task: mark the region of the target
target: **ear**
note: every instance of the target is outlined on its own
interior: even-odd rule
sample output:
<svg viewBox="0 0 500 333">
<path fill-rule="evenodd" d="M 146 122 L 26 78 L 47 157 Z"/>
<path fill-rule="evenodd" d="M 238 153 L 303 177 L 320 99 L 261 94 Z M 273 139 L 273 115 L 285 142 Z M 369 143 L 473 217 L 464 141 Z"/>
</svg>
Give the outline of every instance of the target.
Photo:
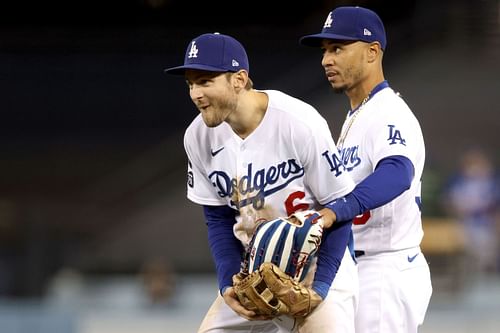
<svg viewBox="0 0 500 333">
<path fill-rule="evenodd" d="M 382 56 L 382 52 L 381 46 L 379 42 L 373 42 L 369 44 L 367 50 L 368 60 L 370 63 L 373 62 L 378 59 Z"/>
<path fill-rule="evenodd" d="M 239 71 L 233 74 L 232 77 L 232 83 L 235 89 L 240 90 L 245 88 L 249 79 L 248 72 L 245 70 L 239 70 Z"/>
</svg>

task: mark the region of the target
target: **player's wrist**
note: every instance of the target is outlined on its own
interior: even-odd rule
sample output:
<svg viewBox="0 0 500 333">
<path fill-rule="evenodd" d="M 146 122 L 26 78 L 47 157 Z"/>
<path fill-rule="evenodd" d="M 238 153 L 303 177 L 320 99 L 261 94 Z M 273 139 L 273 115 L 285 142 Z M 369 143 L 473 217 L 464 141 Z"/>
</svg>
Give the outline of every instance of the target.
<svg viewBox="0 0 500 333">
<path fill-rule="evenodd" d="M 311 289 L 315 292 L 324 300 L 328 294 L 330 287 L 331 286 L 327 283 L 322 281 L 315 280 L 313 283 L 312 287 Z"/>
<path fill-rule="evenodd" d="M 336 214 L 333 210 L 328 207 L 325 207 L 319 211 L 319 213 L 322 217 L 323 221 L 323 227 L 326 229 L 331 227 L 336 220 Z"/>
<path fill-rule="evenodd" d="M 220 289 L 220 292 L 221 296 L 225 296 L 224 295 L 228 288 L 232 287 L 228 285 Z"/>
<path fill-rule="evenodd" d="M 324 207 L 332 211 L 335 217 L 335 222 L 345 222 L 351 220 L 358 215 L 364 213 L 364 211 L 355 195 L 354 196 L 354 191 L 344 197 L 334 200 L 326 204 Z"/>
</svg>

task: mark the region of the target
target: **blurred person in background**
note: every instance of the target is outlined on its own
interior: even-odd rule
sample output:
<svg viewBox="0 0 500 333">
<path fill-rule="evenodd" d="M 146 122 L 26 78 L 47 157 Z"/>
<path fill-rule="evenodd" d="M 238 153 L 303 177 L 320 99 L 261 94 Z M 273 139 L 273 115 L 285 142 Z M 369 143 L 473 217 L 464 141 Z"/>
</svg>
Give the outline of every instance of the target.
<svg viewBox="0 0 500 333">
<path fill-rule="evenodd" d="M 473 147 L 466 150 L 460 158 L 457 171 L 450 178 L 445 186 L 442 199 L 445 211 L 450 217 L 455 218 L 465 231 L 466 250 L 471 257 L 473 263 L 477 265 L 477 272 L 490 273 L 499 272 L 500 250 L 499 244 L 500 190 L 498 173 L 489 155 L 482 149 L 478 147 Z"/>
<path fill-rule="evenodd" d="M 169 264 L 161 256 L 147 259 L 141 268 L 140 273 L 142 280 L 144 289 L 152 305 L 167 304 L 171 299 L 174 296 L 175 278 L 174 274 Z"/>
</svg>

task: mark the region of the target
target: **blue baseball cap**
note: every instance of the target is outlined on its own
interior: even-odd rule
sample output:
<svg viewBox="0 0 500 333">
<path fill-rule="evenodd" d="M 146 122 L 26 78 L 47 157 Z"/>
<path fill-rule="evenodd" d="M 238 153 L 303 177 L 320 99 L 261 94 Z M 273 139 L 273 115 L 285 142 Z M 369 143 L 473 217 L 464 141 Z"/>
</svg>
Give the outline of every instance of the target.
<svg viewBox="0 0 500 333">
<path fill-rule="evenodd" d="M 186 50 L 184 61 L 184 65 L 165 69 L 165 73 L 176 75 L 184 75 L 185 70 L 189 69 L 219 72 L 236 72 L 243 69 L 249 72 L 249 64 L 246 52 L 242 44 L 230 36 L 218 33 L 207 33 L 194 38 L 189 44 Z"/>
<path fill-rule="evenodd" d="M 320 47 L 323 39 L 359 41 L 370 42 L 379 42 L 383 50 L 386 50 L 386 35 L 383 23 L 379 16 L 373 11 L 369 9 L 357 6 L 342 6 L 335 9 L 329 13 L 323 27 L 321 33 L 305 36 L 299 39 L 302 45 Z"/>
</svg>

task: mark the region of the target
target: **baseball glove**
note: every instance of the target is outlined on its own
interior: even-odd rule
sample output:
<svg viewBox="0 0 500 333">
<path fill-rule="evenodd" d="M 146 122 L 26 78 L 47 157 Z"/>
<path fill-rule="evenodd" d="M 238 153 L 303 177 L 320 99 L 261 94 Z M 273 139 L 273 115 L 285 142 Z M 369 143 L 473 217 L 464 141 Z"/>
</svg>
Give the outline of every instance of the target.
<svg viewBox="0 0 500 333">
<path fill-rule="evenodd" d="M 233 276 L 233 284 L 234 290 L 241 304 L 246 308 L 262 315 L 275 316 L 286 314 L 296 317 L 307 316 L 323 299 L 312 290 L 300 283 L 304 278 L 321 242 L 323 227 L 323 221 L 318 213 L 314 211 L 305 211 L 293 214 L 287 218 L 279 218 L 261 224 L 255 232 L 249 245 L 249 256 L 242 272 Z"/>
</svg>

